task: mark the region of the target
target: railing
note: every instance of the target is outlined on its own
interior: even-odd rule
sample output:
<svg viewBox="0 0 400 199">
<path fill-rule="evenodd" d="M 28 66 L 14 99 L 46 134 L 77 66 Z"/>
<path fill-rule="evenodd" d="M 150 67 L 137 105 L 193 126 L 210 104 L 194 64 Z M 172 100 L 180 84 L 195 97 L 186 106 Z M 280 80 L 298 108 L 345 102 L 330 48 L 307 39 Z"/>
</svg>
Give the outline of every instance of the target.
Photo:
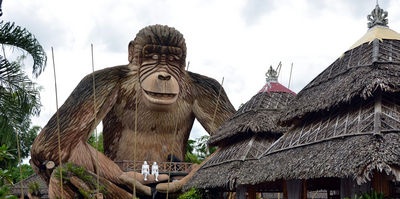
<svg viewBox="0 0 400 199">
<path fill-rule="evenodd" d="M 192 163 L 182 162 L 157 162 L 158 167 L 160 175 L 161 174 L 171 174 L 171 176 L 183 176 L 187 175 L 190 171 L 191 169 Z M 122 161 L 115 161 L 116 164 L 124 171 L 130 171 L 141 172 L 141 169 L 144 162 L 142 161 L 131 161 L 126 160 Z M 152 162 L 148 162 L 150 169 L 152 164 Z"/>
</svg>

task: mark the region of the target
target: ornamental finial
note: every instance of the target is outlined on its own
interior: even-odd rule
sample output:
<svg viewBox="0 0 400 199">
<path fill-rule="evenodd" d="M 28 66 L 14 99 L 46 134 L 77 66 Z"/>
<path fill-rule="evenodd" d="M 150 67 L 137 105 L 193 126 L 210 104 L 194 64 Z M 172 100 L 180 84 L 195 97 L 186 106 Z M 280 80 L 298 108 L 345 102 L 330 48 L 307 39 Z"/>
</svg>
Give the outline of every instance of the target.
<svg viewBox="0 0 400 199">
<path fill-rule="evenodd" d="M 266 74 L 266 81 L 269 82 L 277 82 L 278 80 L 279 73 L 281 66 L 281 61 L 278 65 L 276 70 L 273 69 L 271 65 L 270 67 Z"/>
<path fill-rule="evenodd" d="M 372 13 L 368 15 L 367 18 L 369 22 L 368 23 L 368 28 L 371 28 L 375 26 L 375 25 L 388 26 L 388 18 L 387 20 L 388 13 L 389 12 L 385 11 L 379 7 L 378 3 L 377 2 L 375 9 L 374 9 L 370 12 Z"/>
</svg>

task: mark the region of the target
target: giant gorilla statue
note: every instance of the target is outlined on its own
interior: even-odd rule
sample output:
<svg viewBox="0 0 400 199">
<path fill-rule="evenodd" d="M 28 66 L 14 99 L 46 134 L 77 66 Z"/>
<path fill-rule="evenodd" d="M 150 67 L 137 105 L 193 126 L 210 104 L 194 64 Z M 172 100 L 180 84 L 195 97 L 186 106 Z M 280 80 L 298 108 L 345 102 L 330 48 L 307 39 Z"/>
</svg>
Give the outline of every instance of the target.
<svg viewBox="0 0 400 199">
<path fill-rule="evenodd" d="M 61 183 L 65 186 L 60 186 L 60 178 L 55 174 L 60 163 L 70 163 L 85 168 L 87 172 L 97 173 L 103 186 L 107 189 L 104 194 L 117 197 L 111 194 L 126 194 L 118 197 L 132 196 L 132 190 L 137 190 L 138 194 L 151 195 L 155 189 L 159 192 L 177 192 L 191 177 L 195 169 L 181 180 L 168 183 L 163 181 L 152 188 L 145 183 L 159 183 L 150 178 L 145 182 L 142 174 L 122 171 L 114 161 L 129 160 L 133 161 L 164 162 L 169 161 L 167 157 L 171 155 L 183 161 L 188 138 L 194 121 L 196 118 L 211 136 L 223 122 L 234 113 L 234 109 L 221 85 L 213 79 L 185 70 L 186 44 L 182 34 L 172 27 L 160 25 L 154 25 L 146 27 L 139 31 L 134 40 L 129 43 L 129 64 L 102 69 L 84 77 L 57 112 L 48 122 L 34 141 L 31 151 L 31 164 L 35 170 L 49 185 L 49 191 L 50 197 L 72 198 L 76 196 L 79 183 Z M 87 141 L 94 129 L 101 120 L 103 122 L 104 154 L 89 145 Z M 76 182 L 85 182 L 78 178 L 67 178 Z M 54 166 L 48 166 L 50 162 Z"/>
</svg>

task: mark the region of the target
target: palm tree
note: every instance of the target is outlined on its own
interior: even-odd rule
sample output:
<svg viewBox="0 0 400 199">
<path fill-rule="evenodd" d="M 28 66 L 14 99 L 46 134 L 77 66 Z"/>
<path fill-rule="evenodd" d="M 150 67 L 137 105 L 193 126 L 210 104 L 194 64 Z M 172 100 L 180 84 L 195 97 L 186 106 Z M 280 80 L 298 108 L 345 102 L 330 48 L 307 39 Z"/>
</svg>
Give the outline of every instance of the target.
<svg viewBox="0 0 400 199">
<path fill-rule="evenodd" d="M 0 55 L 0 133 L 1 139 L 0 144 L 6 144 L 12 150 L 11 153 L 16 154 L 17 144 L 17 134 L 31 132 L 30 129 L 31 122 L 30 117 L 39 114 L 41 105 L 39 92 L 40 88 L 33 82 L 29 78 L 22 69 L 22 59 L 24 59 L 25 55 L 20 56 L 16 61 L 9 61 L 6 57 L 4 51 L 4 45 L 10 46 L 14 48 L 22 49 L 32 56 L 33 60 L 33 67 L 32 74 L 36 77 L 38 77 L 44 69 L 47 59 L 44 49 L 33 35 L 28 31 L 26 29 L 9 22 L 5 23 L 1 20 L 0 25 L 0 44 L 2 44 L 3 50 L 3 55 Z M 21 158 L 29 156 L 26 149 L 24 154 L 21 154 Z M 22 145 L 26 145 L 30 143 L 22 143 Z"/>
<path fill-rule="evenodd" d="M 0 0 L 0 15 L 1 17 L 3 13 L 2 10 L 2 0 Z"/>
</svg>

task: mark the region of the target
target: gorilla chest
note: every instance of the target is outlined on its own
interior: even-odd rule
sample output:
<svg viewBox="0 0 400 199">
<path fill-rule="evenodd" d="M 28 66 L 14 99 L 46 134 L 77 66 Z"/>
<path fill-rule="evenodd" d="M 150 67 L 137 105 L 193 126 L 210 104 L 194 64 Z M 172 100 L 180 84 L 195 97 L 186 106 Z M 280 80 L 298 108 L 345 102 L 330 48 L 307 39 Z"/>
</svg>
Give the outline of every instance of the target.
<svg viewBox="0 0 400 199">
<path fill-rule="evenodd" d="M 171 111 L 167 112 L 159 112 L 149 110 L 142 106 L 138 106 L 138 109 L 128 109 L 116 106 L 109 115 L 112 119 L 108 119 L 104 128 L 105 142 L 113 142 L 105 145 L 106 154 L 112 159 L 117 160 L 132 160 L 135 152 L 136 160 L 157 161 L 165 161 L 168 154 L 173 154 L 179 158 L 183 158 L 185 146 L 194 121 L 194 116 L 189 105 L 182 101 L 181 104 Z M 105 140 L 107 136 L 110 140 Z"/>
</svg>

